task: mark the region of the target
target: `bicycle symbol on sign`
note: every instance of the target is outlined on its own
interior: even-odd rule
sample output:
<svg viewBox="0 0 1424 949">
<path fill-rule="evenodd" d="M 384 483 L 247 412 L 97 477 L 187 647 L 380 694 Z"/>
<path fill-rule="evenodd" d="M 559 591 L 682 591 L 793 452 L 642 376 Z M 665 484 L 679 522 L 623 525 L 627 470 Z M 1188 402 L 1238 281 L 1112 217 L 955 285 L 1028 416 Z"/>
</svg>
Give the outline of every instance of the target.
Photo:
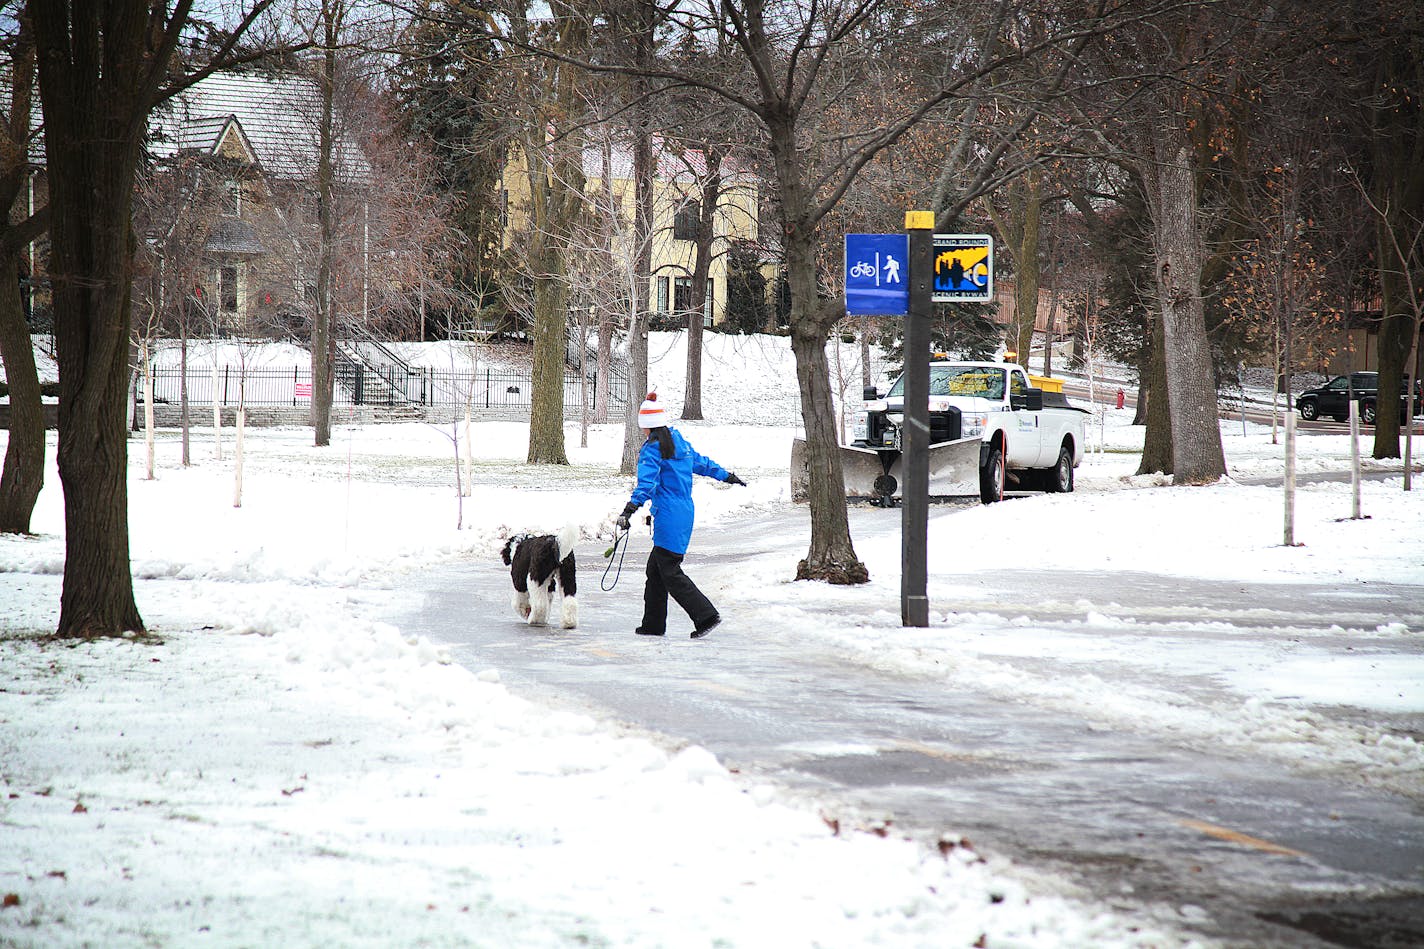
<svg viewBox="0 0 1424 949">
<path fill-rule="evenodd" d="M 859 261 L 850 268 L 848 272 L 850 277 L 863 278 L 875 276 L 877 272 L 877 267 L 866 261 Z"/>
</svg>

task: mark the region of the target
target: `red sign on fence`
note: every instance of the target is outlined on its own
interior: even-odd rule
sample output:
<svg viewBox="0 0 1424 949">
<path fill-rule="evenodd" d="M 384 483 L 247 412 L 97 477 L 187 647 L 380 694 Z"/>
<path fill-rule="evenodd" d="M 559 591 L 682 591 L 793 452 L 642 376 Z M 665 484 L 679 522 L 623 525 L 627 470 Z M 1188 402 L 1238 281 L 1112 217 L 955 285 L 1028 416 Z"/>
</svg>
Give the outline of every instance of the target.
<svg viewBox="0 0 1424 949">
<path fill-rule="evenodd" d="M 308 382 L 295 382 L 295 398 L 310 398 L 312 395 L 312 384 Z"/>
</svg>

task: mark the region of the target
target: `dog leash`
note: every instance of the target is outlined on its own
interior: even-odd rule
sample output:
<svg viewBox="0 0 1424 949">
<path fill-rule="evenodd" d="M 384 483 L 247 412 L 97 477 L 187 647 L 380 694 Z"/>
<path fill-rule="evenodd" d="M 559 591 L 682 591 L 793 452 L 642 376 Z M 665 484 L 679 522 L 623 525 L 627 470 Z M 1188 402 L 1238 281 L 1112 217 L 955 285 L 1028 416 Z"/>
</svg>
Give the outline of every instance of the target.
<svg viewBox="0 0 1424 949">
<path fill-rule="evenodd" d="M 627 539 L 630 529 L 626 528 L 621 529 L 615 528 L 613 546 L 606 550 L 604 556 L 609 560 L 600 583 L 602 591 L 609 592 L 615 588 L 621 576 L 622 567 L 627 548 Z M 614 573 L 612 583 L 608 583 L 608 576 L 614 565 L 616 555 L 617 569 Z"/>
</svg>

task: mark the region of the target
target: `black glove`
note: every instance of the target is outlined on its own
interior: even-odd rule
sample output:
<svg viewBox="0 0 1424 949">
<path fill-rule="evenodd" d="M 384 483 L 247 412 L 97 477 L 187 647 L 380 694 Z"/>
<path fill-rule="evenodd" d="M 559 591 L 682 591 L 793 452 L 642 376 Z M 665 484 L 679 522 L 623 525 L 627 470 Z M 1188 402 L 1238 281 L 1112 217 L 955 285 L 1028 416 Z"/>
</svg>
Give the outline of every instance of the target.
<svg viewBox="0 0 1424 949">
<path fill-rule="evenodd" d="M 732 485 L 747 486 L 747 483 L 739 477 L 733 472 L 728 474 L 728 476 L 725 480 L 725 483 Z"/>
<path fill-rule="evenodd" d="M 618 528 L 626 530 L 630 528 L 630 516 L 636 511 L 638 506 L 629 501 L 625 506 L 621 514 L 616 518 L 615 523 Z"/>
</svg>

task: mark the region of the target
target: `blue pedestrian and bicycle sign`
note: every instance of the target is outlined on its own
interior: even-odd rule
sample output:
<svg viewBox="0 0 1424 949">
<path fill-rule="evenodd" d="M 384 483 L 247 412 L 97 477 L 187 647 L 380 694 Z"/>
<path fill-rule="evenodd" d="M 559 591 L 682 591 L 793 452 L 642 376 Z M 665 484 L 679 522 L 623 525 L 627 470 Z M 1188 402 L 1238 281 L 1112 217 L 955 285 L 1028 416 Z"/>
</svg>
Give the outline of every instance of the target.
<svg viewBox="0 0 1424 949">
<path fill-rule="evenodd" d="M 847 314 L 904 316 L 908 313 L 909 299 L 908 276 L 908 236 L 904 234 L 845 234 L 845 297 Z"/>
</svg>

